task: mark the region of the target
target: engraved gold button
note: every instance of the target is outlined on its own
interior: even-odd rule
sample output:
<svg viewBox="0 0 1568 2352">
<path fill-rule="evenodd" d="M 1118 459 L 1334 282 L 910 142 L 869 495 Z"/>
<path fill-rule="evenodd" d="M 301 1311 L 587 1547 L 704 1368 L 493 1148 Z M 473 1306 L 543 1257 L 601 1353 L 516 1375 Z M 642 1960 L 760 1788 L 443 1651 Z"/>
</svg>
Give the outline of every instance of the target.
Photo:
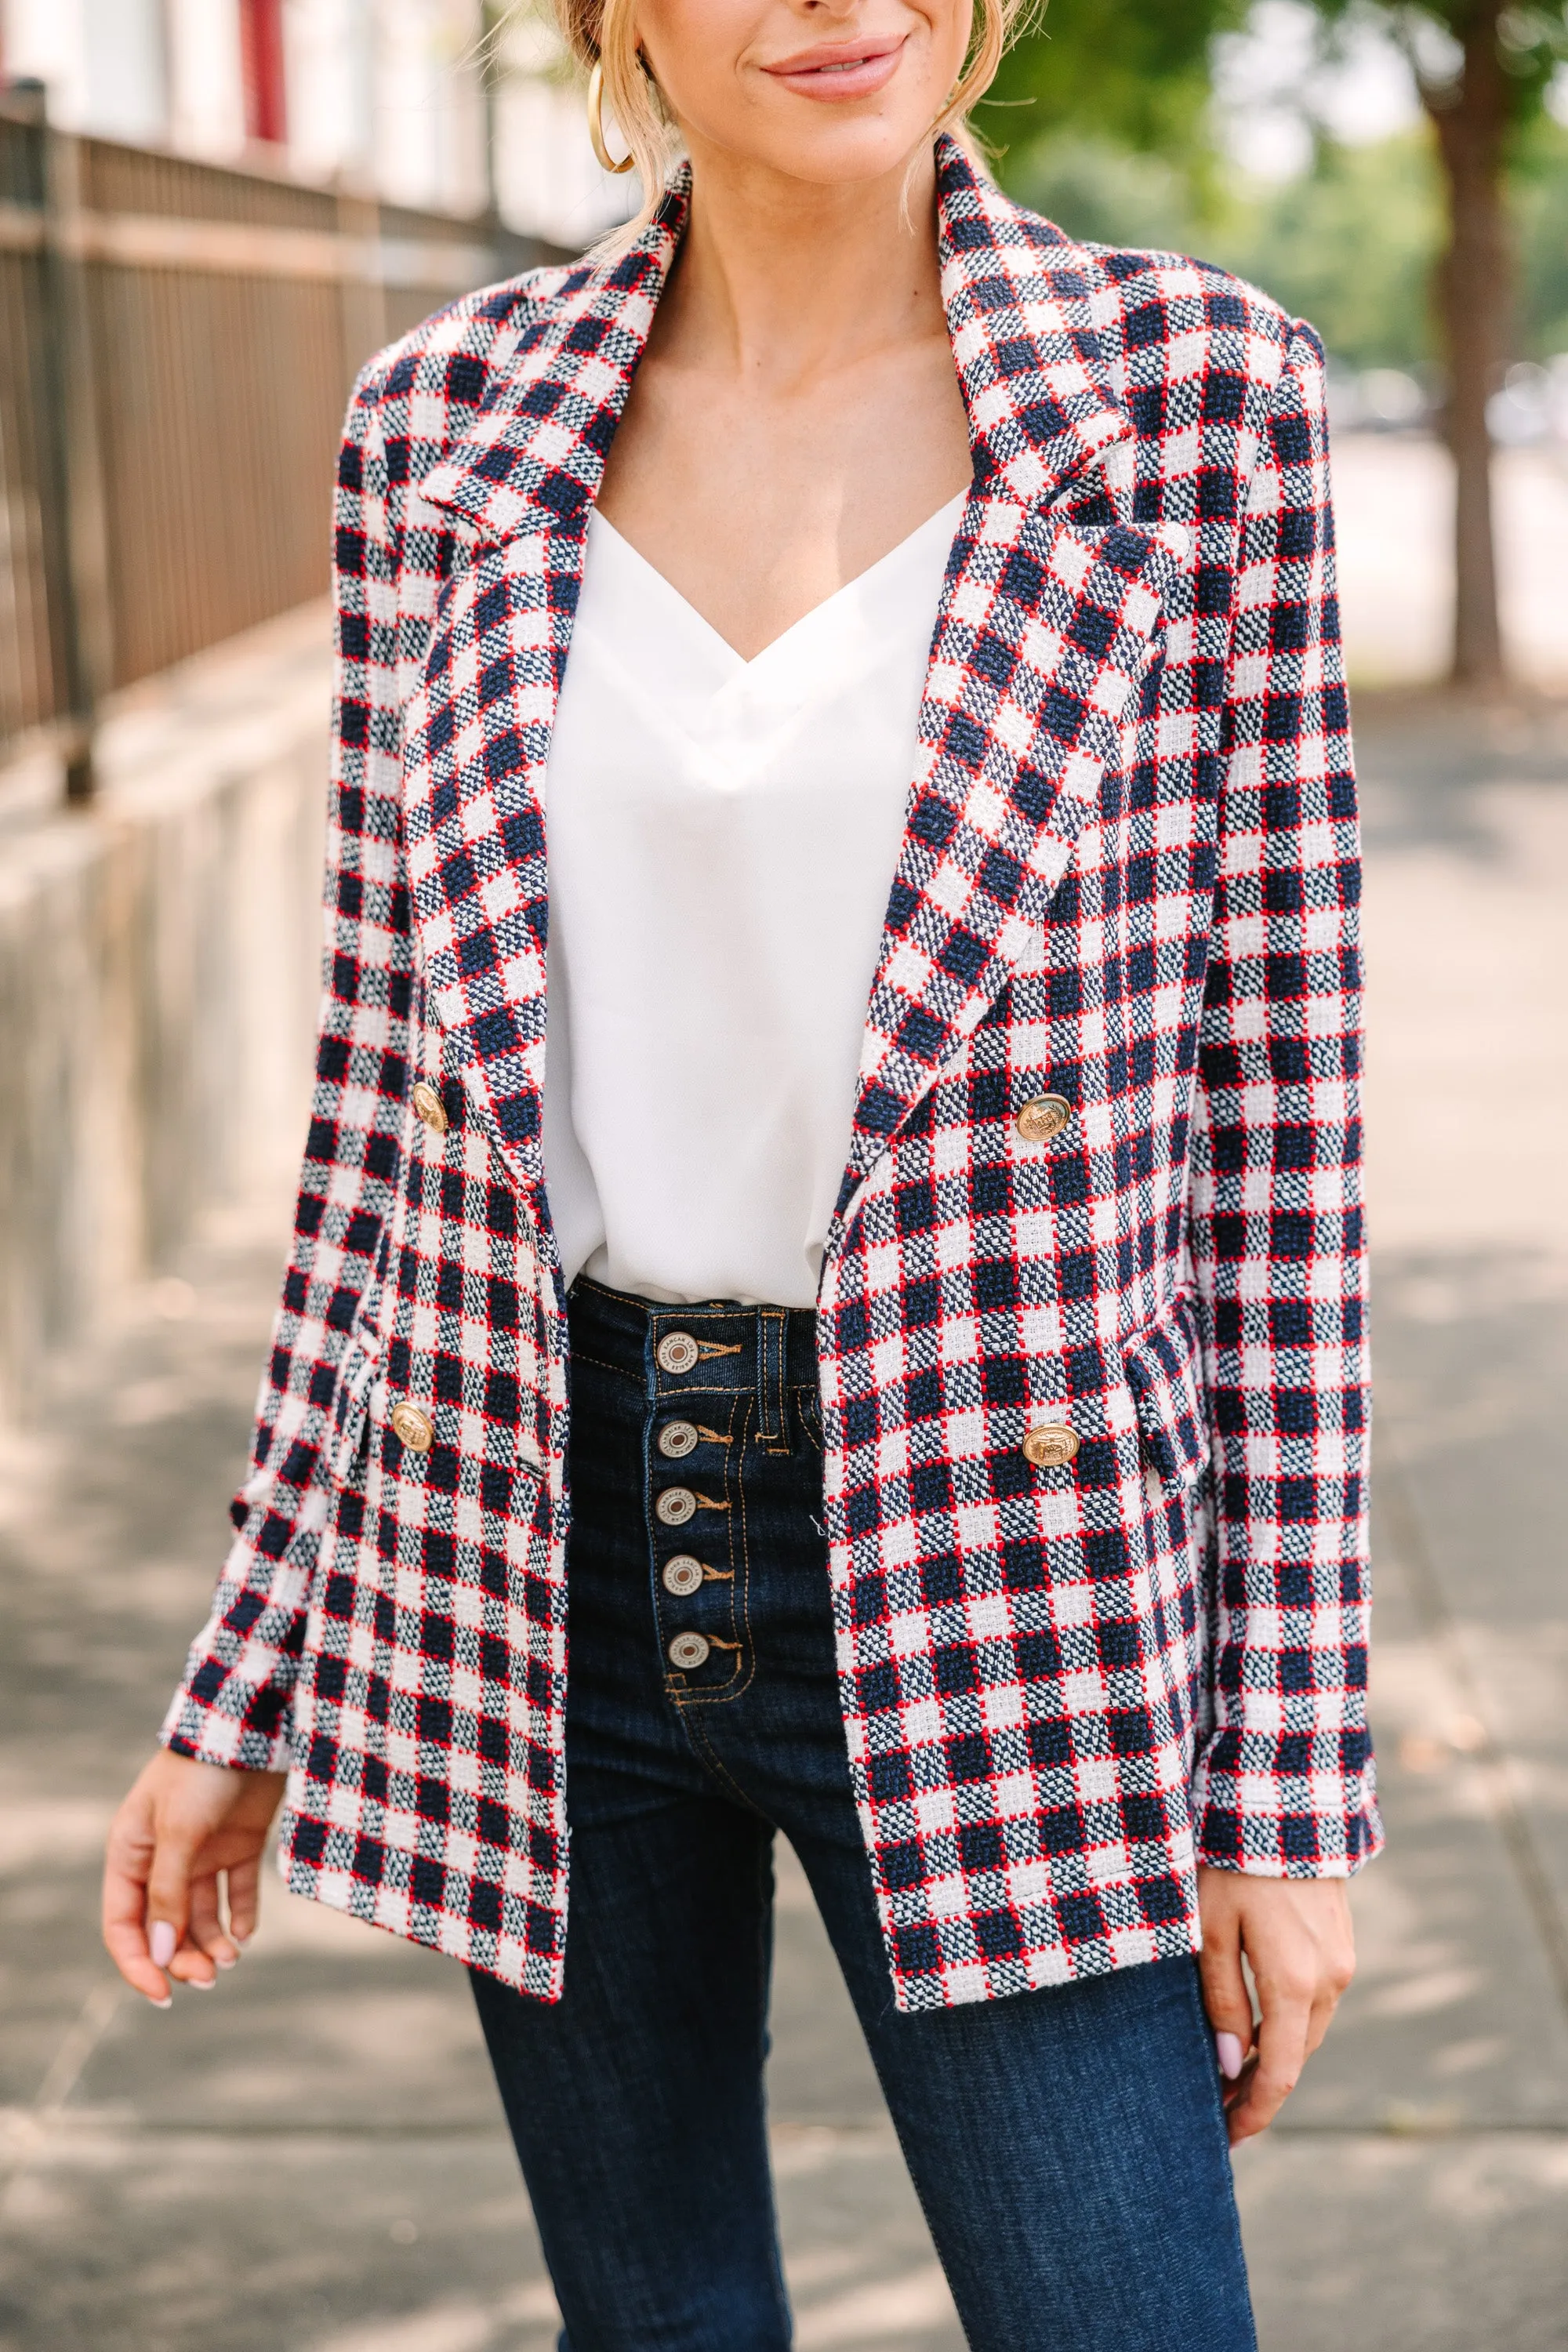
<svg viewBox="0 0 1568 2352">
<path fill-rule="evenodd" d="M 676 1597 L 689 1597 L 700 1589 L 704 1580 L 702 1565 L 690 1555 L 676 1555 L 666 1562 L 661 1573 L 661 1580 L 665 1589 Z"/>
<path fill-rule="evenodd" d="M 428 1416 L 416 1406 L 406 1401 L 401 1401 L 393 1408 L 390 1417 L 391 1427 L 405 1446 L 419 1454 L 429 1453 L 434 1441 L 434 1426 Z"/>
<path fill-rule="evenodd" d="M 690 1490 L 681 1486 L 675 1486 L 664 1491 L 658 1496 L 655 1507 L 657 1517 L 662 1524 L 670 1527 L 681 1527 L 692 1518 L 697 1509 L 696 1496 Z"/>
<path fill-rule="evenodd" d="M 670 1374 L 683 1374 L 690 1370 L 699 1360 L 700 1350 L 697 1342 L 690 1334 L 676 1330 L 662 1337 L 656 1349 L 656 1357 L 660 1369 Z"/>
<path fill-rule="evenodd" d="M 694 1425 L 685 1420 L 677 1420 L 662 1427 L 658 1435 L 658 1451 L 667 1459 L 682 1459 L 695 1450 L 699 1443 L 699 1433 Z"/>
<path fill-rule="evenodd" d="M 1064 1424 L 1044 1424 L 1028 1430 L 1024 1439 L 1022 1449 L 1027 1460 L 1036 1467 L 1062 1467 L 1072 1461 L 1079 1447 L 1079 1436 L 1071 1427 Z"/>
<path fill-rule="evenodd" d="M 437 1134 L 446 1133 L 449 1126 L 449 1120 L 441 1097 L 437 1088 L 426 1081 L 421 1080 L 416 1083 L 412 1090 L 412 1104 L 416 1115 L 427 1128 Z"/>
<path fill-rule="evenodd" d="M 710 1654 L 710 1643 L 701 1634 L 689 1632 L 676 1635 L 668 1644 L 668 1655 L 671 1664 L 683 1672 L 694 1671 L 702 1665 Z"/>
<path fill-rule="evenodd" d="M 1048 1143 L 1061 1133 L 1069 1123 L 1073 1115 L 1071 1103 L 1058 1095 L 1046 1095 L 1025 1102 L 1017 1111 L 1016 1121 L 1017 1131 L 1025 1140 L 1033 1143 Z"/>
</svg>

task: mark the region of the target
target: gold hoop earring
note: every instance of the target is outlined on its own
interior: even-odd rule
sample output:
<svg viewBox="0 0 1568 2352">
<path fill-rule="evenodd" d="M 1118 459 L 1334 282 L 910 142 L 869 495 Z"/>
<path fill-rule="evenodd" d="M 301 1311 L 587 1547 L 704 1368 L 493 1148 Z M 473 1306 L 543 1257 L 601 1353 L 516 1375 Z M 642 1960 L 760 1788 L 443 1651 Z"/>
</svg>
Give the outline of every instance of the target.
<svg viewBox="0 0 1568 2352">
<path fill-rule="evenodd" d="M 594 153 L 602 169 L 613 175 L 621 175 L 634 169 L 635 156 L 629 152 L 618 162 L 612 159 L 605 141 L 602 121 L 603 87 L 603 63 L 596 60 L 590 74 L 586 100 L 587 128 Z"/>
</svg>

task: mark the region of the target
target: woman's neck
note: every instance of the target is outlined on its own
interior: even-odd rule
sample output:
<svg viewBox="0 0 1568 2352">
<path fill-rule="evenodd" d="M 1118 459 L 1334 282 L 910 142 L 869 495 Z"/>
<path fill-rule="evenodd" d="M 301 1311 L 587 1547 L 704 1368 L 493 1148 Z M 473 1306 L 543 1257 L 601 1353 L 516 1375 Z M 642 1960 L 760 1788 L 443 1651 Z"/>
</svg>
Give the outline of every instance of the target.
<svg viewBox="0 0 1568 2352">
<path fill-rule="evenodd" d="M 929 147 L 895 174 L 868 183 L 824 186 L 791 180 L 721 151 L 694 152 L 691 212 L 679 262 L 659 310 L 660 339 L 768 391 L 794 391 L 901 341 L 929 336 L 942 320 L 933 154 Z"/>
<path fill-rule="evenodd" d="M 908 537 L 973 478 L 967 419 L 940 297 L 933 162 L 928 148 L 905 191 L 905 168 L 889 182 L 825 189 L 696 153 L 691 219 L 609 452 L 599 503 L 607 519 L 746 660 Z"/>
</svg>

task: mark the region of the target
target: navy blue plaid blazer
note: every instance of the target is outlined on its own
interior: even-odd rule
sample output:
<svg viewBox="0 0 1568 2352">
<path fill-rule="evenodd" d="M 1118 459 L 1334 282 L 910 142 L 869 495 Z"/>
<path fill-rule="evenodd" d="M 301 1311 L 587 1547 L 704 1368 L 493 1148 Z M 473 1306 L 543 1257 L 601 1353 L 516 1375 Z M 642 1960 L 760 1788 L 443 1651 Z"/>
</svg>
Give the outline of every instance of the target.
<svg viewBox="0 0 1568 2352">
<path fill-rule="evenodd" d="M 826 1515 L 847 1749 L 899 2003 L 912 2010 L 993 1997 L 1194 1948 L 1196 1863 L 1272 1875 L 1348 1874 L 1379 1842 L 1365 1721 L 1365 1438 L 1355 803 L 1338 623 L 1320 342 L 1252 288 L 1185 257 L 1079 246 L 1005 198 L 945 139 L 938 152 L 942 281 L 974 470 L 941 604 L 818 1320 Z M 561 1991 L 566 1905 L 567 1318 L 540 1158 L 546 979 L 545 772 L 594 497 L 688 211 L 683 181 L 621 258 L 539 272 L 458 302 L 380 357 L 356 388 L 341 458 L 336 528 L 337 690 L 321 1053 L 295 1232 L 233 1548 L 164 1732 L 178 1751 L 220 1764 L 290 1769 L 281 1860 L 294 1887 L 550 1999 Z M 1018 1109 L 1049 1093 L 1072 1113 L 1053 1137 L 1020 1129 Z M 414 1116 L 419 1081 L 440 1093 L 444 1132 Z M 412 1403 L 434 1429 L 421 1452 L 394 1424 Z"/>
</svg>

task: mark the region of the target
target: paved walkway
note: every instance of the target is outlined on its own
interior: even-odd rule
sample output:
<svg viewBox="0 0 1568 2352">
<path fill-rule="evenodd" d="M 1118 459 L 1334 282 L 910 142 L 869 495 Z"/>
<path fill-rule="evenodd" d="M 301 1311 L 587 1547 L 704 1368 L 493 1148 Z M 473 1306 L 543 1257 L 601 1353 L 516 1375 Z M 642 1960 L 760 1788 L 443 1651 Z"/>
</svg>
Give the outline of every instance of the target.
<svg viewBox="0 0 1568 2352">
<path fill-rule="evenodd" d="M 1560 911 L 1568 861 L 1568 709 L 1463 721 L 1439 706 L 1365 703 L 1361 726 L 1369 817 L 1380 1416 L 1376 1706 L 1392 1850 L 1356 1887 L 1363 1967 L 1334 2036 L 1274 2137 L 1242 2152 L 1237 2171 L 1266 2352 L 1558 2352 L 1568 2347 L 1568 1597 L 1563 1578 L 1568 1247 L 1561 1230 L 1565 1106 Z M 268 1919 L 253 1953 L 211 2000 L 184 1993 L 167 2016 L 118 1995 L 93 1934 L 96 1856 L 111 1801 L 140 1759 L 206 1593 L 266 1327 L 282 1225 L 276 1204 L 233 1216 L 139 1310 L 48 1430 L 0 1462 L 0 1885 L 8 1922 L 0 1969 L 0 2352 L 547 2352 L 552 2305 L 457 1969 L 268 1890 Z M 956 2352 L 963 2343 L 804 1886 L 784 1877 L 773 2091 L 780 2192 L 802 2347 Z"/>
</svg>

